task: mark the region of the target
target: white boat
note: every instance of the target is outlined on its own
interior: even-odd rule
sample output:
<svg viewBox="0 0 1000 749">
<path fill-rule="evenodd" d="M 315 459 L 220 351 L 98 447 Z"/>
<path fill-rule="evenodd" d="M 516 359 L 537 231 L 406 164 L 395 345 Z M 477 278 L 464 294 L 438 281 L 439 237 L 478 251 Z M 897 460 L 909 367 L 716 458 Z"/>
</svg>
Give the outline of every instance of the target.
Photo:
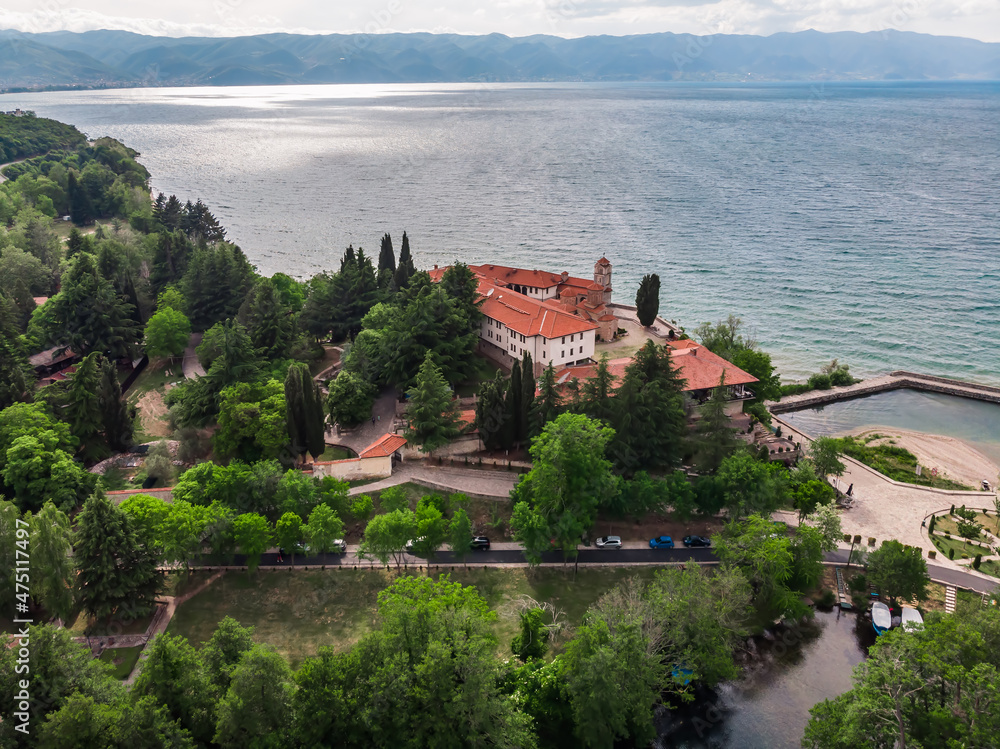
<svg viewBox="0 0 1000 749">
<path fill-rule="evenodd" d="M 915 608 L 903 606 L 901 610 L 902 626 L 905 631 L 912 631 L 923 626 L 923 621 L 922 616 L 919 611 Z"/>
<path fill-rule="evenodd" d="M 872 606 L 872 615 L 873 627 L 878 635 L 882 635 L 891 628 L 891 613 L 889 608 L 885 603 L 879 602 L 875 602 Z"/>
</svg>

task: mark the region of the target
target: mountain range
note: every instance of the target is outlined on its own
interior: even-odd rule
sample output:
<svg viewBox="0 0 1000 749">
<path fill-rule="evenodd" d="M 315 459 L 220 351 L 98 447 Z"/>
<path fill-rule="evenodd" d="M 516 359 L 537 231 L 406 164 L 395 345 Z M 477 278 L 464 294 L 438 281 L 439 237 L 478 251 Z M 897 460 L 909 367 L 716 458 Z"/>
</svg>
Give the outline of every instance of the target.
<svg viewBox="0 0 1000 749">
<path fill-rule="evenodd" d="M 274 84 L 506 81 L 819 80 L 967 80 L 1000 79 L 1000 43 L 895 31 L 822 33 L 813 30 L 765 36 L 719 34 L 708 36 L 662 33 L 627 36 L 592 36 L 570 39 L 545 35 L 512 38 L 501 34 L 477 35 L 414 33 L 301 35 L 280 33 L 238 37 L 156 37 L 115 30 L 33 33 L 0 29 L 0 89 L 7 91 L 33 88 L 151 86 L 258 85 Z"/>
</svg>

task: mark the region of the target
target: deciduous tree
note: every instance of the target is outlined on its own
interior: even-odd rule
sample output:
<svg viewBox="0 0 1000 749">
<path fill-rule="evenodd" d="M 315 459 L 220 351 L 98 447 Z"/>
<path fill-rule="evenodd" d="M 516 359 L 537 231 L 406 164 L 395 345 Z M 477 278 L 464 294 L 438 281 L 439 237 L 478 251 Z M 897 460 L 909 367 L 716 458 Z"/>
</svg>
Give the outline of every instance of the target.
<svg viewBox="0 0 1000 749">
<path fill-rule="evenodd" d="M 879 548 L 869 553 L 867 559 L 867 577 L 870 583 L 884 596 L 888 597 L 894 602 L 899 599 L 908 600 L 915 599 L 921 601 L 926 599 L 929 580 L 927 565 L 920 548 L 906 546 L 895 540 L 882 541 Z"/>
<path fill-rule="evenodd" d="M 67 623 L 74 606 L 73 587 L 76 573 L 72 550 L 70 523 L 68 517 L 49 500 L 30 520 L 30 556 L 32 572 L 36 573 L 32 582 L 32 596 L 51 614 Z"/>
</svg>

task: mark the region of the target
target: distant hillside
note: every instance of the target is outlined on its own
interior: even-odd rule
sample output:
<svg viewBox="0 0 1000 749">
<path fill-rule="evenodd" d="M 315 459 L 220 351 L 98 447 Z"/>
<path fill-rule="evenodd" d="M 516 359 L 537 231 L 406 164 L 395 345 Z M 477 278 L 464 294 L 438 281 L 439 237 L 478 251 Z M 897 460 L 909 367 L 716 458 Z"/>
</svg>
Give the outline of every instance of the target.
<svg viewBox="0 0 1000 749">
<path fill-rule="evenodd" d="M 59 32 L 36 34 L 0 30 L 0 86 L 5 90 L 22 87 L 153 85 L 257 85 L 261 84 L 483 81 L 827 80 L 1000 79 L 1000 44 L 904 32 L 779 33 L 771 36 L 731 35 L 699 36 L 665 33 L 621 37 L 603 36 L 572 39 L 541 35 L 513 39 L 500 34 L 473 36 L 452 34 L 312 35 L 272 34 L 232 38 L 169 38 L 106 30 L 81 33 Z"/>
</svg>

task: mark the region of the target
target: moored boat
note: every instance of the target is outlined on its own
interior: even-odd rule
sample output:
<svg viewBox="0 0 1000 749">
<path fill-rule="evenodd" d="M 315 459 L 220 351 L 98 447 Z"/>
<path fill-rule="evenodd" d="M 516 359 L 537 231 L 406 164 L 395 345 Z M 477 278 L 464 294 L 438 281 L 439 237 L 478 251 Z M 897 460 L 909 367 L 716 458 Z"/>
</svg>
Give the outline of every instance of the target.
<svg viewBox="0 0 1000 749">
<path fill-rule="evenodd" d="M 906 631 L 912 631 L 923 626 L 923 621 L 922 616 L 916 608 L 903 606 L 901 610 L 902 627 Z"/>
<path fill-rule="evenodd" d="M 872 606 L 872 617 L 873 627 L 877 635 L 882 635 L 891 628 L 891 613 L 889 608 L 885 603 L 879 602 L 875 602 Z"/>
</svg>

